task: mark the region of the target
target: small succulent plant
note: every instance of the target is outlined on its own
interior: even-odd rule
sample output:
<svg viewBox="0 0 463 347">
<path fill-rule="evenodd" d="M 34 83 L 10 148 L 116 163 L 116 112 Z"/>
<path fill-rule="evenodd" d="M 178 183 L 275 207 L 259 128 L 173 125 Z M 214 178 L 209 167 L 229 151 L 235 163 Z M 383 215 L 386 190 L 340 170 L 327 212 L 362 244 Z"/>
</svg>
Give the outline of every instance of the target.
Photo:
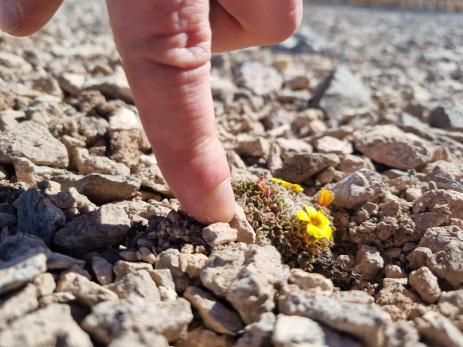
<svg viewBox="0 0 463 347">
<path fill-rule="evenodd" d="M 233 185 L 237 201 L 244 210 L 248 220 L 256 231 L 259 242 L 264 243 L 272 243 L 280 252 L 284 261 L 292 267 L 298 267 L 310 271 L 317 259 L 329 259 L 330 249 L 333 244 L 332 234 L 333 230 L 329 210 L 326 208 L 332 200 L 332 192 L 322 190 L 316 202 L 313 198 L 301 193 L 304 189 L 299 185 L 287 182 L 283 180 L 274 178 L 270 180 L 260 177 L 257 182 L 245 181 L 237 181 Z"/>
</svg>

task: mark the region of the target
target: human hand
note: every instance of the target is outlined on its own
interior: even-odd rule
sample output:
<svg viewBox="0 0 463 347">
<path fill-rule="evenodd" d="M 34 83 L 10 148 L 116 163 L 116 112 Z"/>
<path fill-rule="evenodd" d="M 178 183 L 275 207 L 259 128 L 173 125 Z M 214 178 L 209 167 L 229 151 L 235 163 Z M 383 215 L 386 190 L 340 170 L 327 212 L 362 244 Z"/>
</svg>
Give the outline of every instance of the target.
<svg viewBox="0 0 463 347">
<path fill-rule="evenodd" d="M 118 49 L 146 132 L 165 179 L 182 205 L 193 217 L 205 223 L 228 221 L 233 217 L 235 210 L 234 197 L 230 182 L 230 172 L 224 151 L 216 135 L 213 104 L 209 80 L 211 52 L 221 52 L 251 46 L 277 43 L 291 35 L 299 25 L 302 14 L 302 0 L 107 0 L 111 23 Z M 0 0 L 0 29 L 14 36 L 28 35 L 38 30 L 50 19 L 61 4 L 62 0 Z"/>
</svg>

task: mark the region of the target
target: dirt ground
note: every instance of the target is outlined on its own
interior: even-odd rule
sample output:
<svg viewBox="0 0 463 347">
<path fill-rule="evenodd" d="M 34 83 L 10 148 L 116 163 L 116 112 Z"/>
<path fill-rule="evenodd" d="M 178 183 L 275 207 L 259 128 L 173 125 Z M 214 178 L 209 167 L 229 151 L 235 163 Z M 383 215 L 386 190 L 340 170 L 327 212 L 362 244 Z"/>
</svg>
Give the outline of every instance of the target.
<svg viewBox="0 0 463 347">
<path fill-rule="evenodd" d="M 239 208 L 233 222 L 201 225 L 186 214 L 167 186 L 145 135 L 110 32 L 103 1 L 69 0 L 44 30 L 21 40 L 0 33 L 0 347 L 55 346 L 297 347 L 319 346 L 338 347 L 463 346 L 463 28 L 460 14 L 306 5 L 303 25 L 293 37 L 274 47 L 255 48 L 213 56 L 211 78 L 218 133 L 227 153 Z M 331 205 L 319 198 L 322 188 L 335 194 Z M 324 236 L 311 235 L 306 226 L 319 226 Z M 318 208 L 318 216 L 304 209 L 304 205 Z M 293 184 L 276 183 L 272 176 Z M 309 217 L 301 221 L 301 210 Z"/>
</svg>

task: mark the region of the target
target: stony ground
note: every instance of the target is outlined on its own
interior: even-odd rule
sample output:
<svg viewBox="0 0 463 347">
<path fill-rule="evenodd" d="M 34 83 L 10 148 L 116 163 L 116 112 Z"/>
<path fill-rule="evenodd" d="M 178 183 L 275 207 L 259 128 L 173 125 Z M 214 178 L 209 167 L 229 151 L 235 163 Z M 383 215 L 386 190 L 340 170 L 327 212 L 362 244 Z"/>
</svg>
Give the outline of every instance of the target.
<svg viewBox="0 0 463 347">
<path fill-rule="evenodd" d="M 224 346 L 323 346 L 336 347 L 463 346 L 463 65 L 463 28 L 458 15 L 383 11 L 326 7 L 307 7 L 305 27 L 291 39 L 273 48 L 247 50 L 214 57 L 212 80 L 219 134 L 226 147 L 234 179 L 254 182 L 260 177 L 276 176 L 303 185 L 306 196 L 312 196 L 325 186 L 336 193 L 331 210 L 336 228 L 330 262 L 335 270 L 351 274 L 352 281 L 340 281 L 334 270 L 315 266 L 316 274 L 283 264 L 286 255 L 256 236 L 251 217 L 241 210 L 231 224 L 199 225 L 182 212 L 163 179 L 141 127 L 105 18 L 101 1 L 67 1 L 57 18 L 40 33 L 20 40 L 0 35 L 0 346 L 175 346 L 179 347 Z"/>
</svg>

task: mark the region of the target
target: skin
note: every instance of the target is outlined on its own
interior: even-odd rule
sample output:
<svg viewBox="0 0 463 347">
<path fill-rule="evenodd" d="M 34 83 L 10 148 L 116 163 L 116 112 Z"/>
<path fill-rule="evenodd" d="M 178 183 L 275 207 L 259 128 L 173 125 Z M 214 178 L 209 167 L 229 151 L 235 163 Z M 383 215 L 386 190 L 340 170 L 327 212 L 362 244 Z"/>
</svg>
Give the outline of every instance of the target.
<svg viewBox="0 0 463 347">
<path fill-rule="evenodd" d="M 234 198 L 230 183 L 230 172 L 224 150 L 217 137 L 214 122 L 214 112 L 209 78 L 211 54 L 257 45 L 273 44 L 288 38 L 297 28 L 302 18 L 302 0 L 106 0 L 116 44 L 147 135 L 164 176 L 185 209 L 194 217 L 203 223 L 226 222 L 233 218 L 235 210 Z M 0 0 L 0 30 L 15 36 L 24 36 L 34 33 L 47 23 L 61 4 L 63 0 Z"/>
</svg>

